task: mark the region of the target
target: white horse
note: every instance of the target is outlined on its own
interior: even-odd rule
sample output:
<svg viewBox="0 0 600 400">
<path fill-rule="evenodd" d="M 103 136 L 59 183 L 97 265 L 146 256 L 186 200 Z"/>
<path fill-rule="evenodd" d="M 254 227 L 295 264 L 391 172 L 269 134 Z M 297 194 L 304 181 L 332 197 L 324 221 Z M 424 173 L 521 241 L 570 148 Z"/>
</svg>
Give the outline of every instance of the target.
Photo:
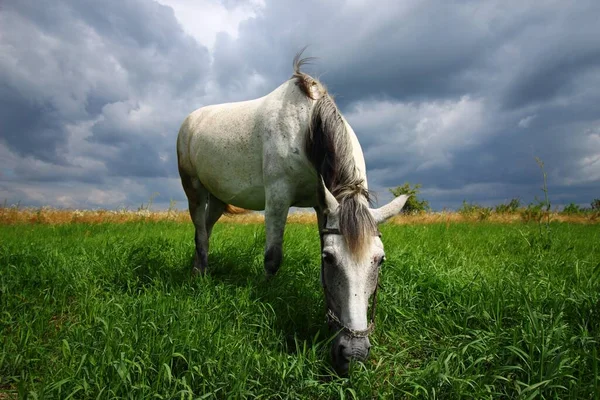
<svg viewBox="0 0 600 400">
<path fill-rule="evenodd" d="M 384 258 L 384 249 L 376 225 L 401 211 L 408 197 L 401 196 L 379 209 L 370 209 L 364 157 L 355 133 L 343 117 L 326 89 L 319 81 L 300 71 L 300 67 L 308 61 L 298 54 L 294 60 L 294 75 L 268 95 L 254 100 L 203 107 L 190 114 L 180 128 L 177 143 L 178 165 L 183 187 L 188 198 L 190 215 L 195 227 L 195 246 L 194 273 L 204 273 L 208 264 L 209 239 L 213 226 L 230 205 L 253 210 L 265 210 L 266 242 L 264 263 L 267 275 L 274 275 L 281 265 L 283 236 L 289 207 L 313 207 L 317 213 L 322 253 L 321 282 L 324 288 L 330 325 L 340 331 L 332 345 L 332 361 L 339 373 L 346 373 L 351 359 L 363 360 L 368 356 L 370 345 L 368 336 L 372 330 L 379 270 Z M 374 298 L 370 321 L 367 315 L 370 296 Z"/>
</svg>

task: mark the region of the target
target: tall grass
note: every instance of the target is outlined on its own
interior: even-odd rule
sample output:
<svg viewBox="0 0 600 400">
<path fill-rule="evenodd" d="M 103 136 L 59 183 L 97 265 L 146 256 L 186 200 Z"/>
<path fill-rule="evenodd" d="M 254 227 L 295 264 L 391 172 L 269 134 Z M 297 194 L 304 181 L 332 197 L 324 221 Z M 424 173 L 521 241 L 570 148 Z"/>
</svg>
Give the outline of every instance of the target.
<svg viewBox="0 0 600 400">
<path fill-rule="evenodd" d="M 388 260 L 383 269 L 376 329 L 372 337 L 372 356 L 365 364 L 353 364 L 349 378 L 337 378 L 329 368 L 328 353 L 330 335 L 325 326 L 323 295 L 319 282 L 318 236 L 314 226 L 292 224 L 286 229 L 285 260 L 278 276 L 266 282 L 262 270 L 264 228 L 258 224 L 216 224 L 210 254 L 210 274 L 195 280 L 190 275 L 193 247 L 191 224 L 164 222 L 113 224 L 16 225 L 0 227 L 0 391 L 22 398 L 424 398 L 596 398 L 600 397 L 598 365 L 600 326 L 600 232 L 595 225 L 552 224 L 553 246 L 546 248 L 535 225 L 462 224 L 390 225 L 381 226 Z"/>
</svg>

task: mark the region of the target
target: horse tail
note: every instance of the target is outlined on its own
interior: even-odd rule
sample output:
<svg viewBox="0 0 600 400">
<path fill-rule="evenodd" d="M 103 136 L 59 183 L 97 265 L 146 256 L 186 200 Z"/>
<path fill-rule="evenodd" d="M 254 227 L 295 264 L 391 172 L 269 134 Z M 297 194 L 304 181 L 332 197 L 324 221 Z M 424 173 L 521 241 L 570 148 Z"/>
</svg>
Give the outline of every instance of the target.
<svg viewBox="0 0 600 400">
<path fill-rule="evenodd" d="M 250 213 L 250 210 L 230 205 L 231 204 L 228 204 L 225 209 L 224 213 L 229 215 L 233 215 L 244 214 Z"/>
</svg>

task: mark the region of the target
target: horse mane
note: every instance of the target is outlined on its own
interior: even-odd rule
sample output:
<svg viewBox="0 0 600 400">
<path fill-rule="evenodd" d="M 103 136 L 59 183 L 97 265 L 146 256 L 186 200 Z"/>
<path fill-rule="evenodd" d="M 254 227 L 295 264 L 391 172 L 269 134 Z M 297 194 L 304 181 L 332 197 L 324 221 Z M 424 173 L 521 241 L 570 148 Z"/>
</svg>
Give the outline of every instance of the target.
<svg viewBox="0 0 600 400">
<path fill-rule="evenodd" d="M 300 70 L 303 65 L 311 62 L 314 58 L 300 58 L 303 50 L 294 57 L 294 73 L 292 77 L 296 84 L 307 97 L 315 101 L 311 113 L 305 147 L 308 158 L 327 188 L 338 201 L 339 225 L 340 232 L 346 240 L 351 252 L 357 255 L 363 254 L 377 229 L 377 225 L 369 209 L 370 195 L 355 165 L 350 137 L 347 131 L 345 122 L 331 95 L 327 91 L 323 84 Z"/>
</svg>

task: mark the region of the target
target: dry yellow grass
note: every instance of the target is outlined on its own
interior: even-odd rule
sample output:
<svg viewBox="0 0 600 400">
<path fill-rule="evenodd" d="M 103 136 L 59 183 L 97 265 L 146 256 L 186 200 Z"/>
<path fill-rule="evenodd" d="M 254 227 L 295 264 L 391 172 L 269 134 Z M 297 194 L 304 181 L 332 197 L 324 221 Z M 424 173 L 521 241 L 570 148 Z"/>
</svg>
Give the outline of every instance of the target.
<svg viewBox="0 0 600 400">
<path fill-rule="evenodd" d="M 390 222 L 396 224 L 421 224 L 444 223 L 469 222 L 481 222 L 502 223 L 506 224 L 523 222 L 524 220 L 520 213 L 505 213 L 501 214 L 491 213 L 488 217 L 482 218 L 477 215 L 467 215 L 455 212 L 441 212 L 437 213 L 428 213 L 413 215 L 400 215 L 392 218 Z M 566 215 L 555 212 L 550 213 L 550 221 L 554 222 L 592 224 L 600 222 L 599 216 L 595 214 Z M 546 216 L 544 216 L 542 222 L 546 221 Z"/>
<path fill-rule="evenodd" d="M 14 400 L 18 399 L 18 394 L 16 390 L 9 389 L 11 390 L 9 392 L 9 390 L 2 388 L 0 388 L 0 390 L 6 390 L 8 391 L 1 391 L 0 394 L 0 400 Z"/>
<path fill-rule="evenodd" d="M 39 224 L 98 223 L 123 223 L 139 221 L 171 221 L 189 223 L 190 219 L 188 212 L 179 210 L 159 211 L 143 210 L 139 211 L 121 210 L 77 210 L 57 209 L 48 207 L 34 208 L 0 207 L 0 224 L 4 225 L 19 224 Z M 400 215 L 391 219 L 389 223 L 401 225 L 410 224 L 452 223 L 463 222 L 476 222 L 483 221 L 495 223 L 516 223 L 524 221 L 521 214 L 517 213 L 498 214 L 492 213 L 483 219 L 477 215 L 467 215 L 454 212 L 440 212 L 411 215 Z M 264 222 L 264 216 L 260 213 L 239 209 L 232 209 L 232 213 L 226 214 L 221 218 L 219 222 L 228 223 L 251 224 Z M 592 224 L 600 222 L 600 214 L 567 215 L 551 212 L 550 221 L 575 223 Z M 315 214 L 311 211 L 290 213 L 287 223 L 308 224 L 316 224 Z"/>
</svg>

